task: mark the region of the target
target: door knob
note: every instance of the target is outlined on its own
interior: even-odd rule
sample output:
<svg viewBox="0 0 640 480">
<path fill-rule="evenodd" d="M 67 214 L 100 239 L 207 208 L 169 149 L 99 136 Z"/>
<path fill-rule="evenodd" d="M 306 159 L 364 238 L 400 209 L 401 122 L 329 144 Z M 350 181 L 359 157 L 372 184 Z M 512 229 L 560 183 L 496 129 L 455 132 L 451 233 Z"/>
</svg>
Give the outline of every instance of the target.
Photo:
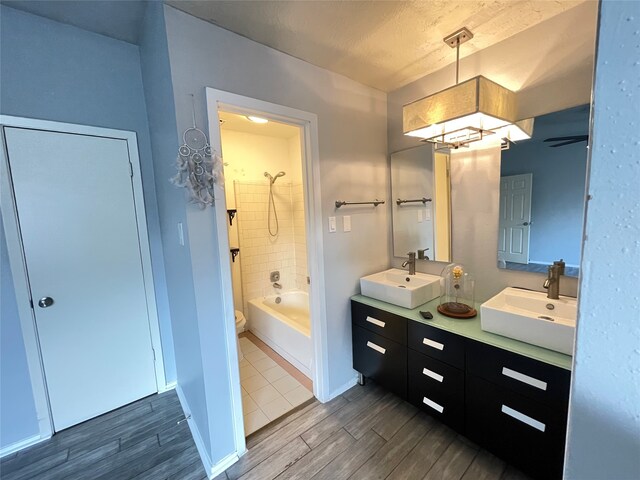
<svg viewBox="0 0 640 480">
<path fill-rule="evenodd" d="M 54 300 L 50 297 L 42 297 L 38 302 L 38 306 L 42 308 L 46 308 L 50 306 L 54 303 Z"/>
<path fill-rule="evenodd" d="M 530 222 L 525 222 L 521 224 L 524 226 L 529 226 L 530 224 Z"/>
</svg>

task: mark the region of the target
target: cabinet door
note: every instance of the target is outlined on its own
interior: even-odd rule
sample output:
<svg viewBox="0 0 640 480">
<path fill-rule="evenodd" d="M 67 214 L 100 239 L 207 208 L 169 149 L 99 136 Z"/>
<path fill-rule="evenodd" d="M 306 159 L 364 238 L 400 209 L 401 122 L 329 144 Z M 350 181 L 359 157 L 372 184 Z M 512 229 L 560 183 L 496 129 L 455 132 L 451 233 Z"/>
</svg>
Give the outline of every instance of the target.
<svg viewBox="0 0 640 480">
<path fill-rule="evenodd" d="M 554 409 L 509 390 L 497 386 L 477 377 L 466 375 L 466 435 L 471 439 L 533 477 L 548 480 L 562 478 L 562 473 L 566 424 L 566 416 Z"/>
<path fill-rule="evenodd" d="M 449 426 L 460 432 L 464 430 L 464 372 L 458 369 L 421 354 L 409 349 L 408 362 L 408 398 L 410 402 Z"/>
<path fill-rule="evenodd" d="M 358 302 L 352 301 L 352 319 L 353 323 L 376 334 L 392 340 L 403 345 L 407 345 L 407 319 L 399 316 Z"/>
<path fill-rule="evenodd" d="M 469 374 L 481 377 L 491 382 L 514 391 L 532 399 L 546 404 L 560 411 L 567 412 L 570 384 L 570 371 L 534 360 L 511 352 L 474 341 L 467 340 L 466 369 Z"/>
<path fill-rule="evenodd" d="M 463 369 L 465 362 L 465 350 L 464 337 L 415 321 L 410 321 L 408 325 L 408 346 L 412 349 L 418 352 L 431 357 L 458 368 Z"/>
<path fill-rule="evenodd" d="M 464 394 L 464 371 L 409 349 L 408 360 L 408 376 L 409 382 L 413 382 L 424 386 L 432 391 L 438 392 L 441 396 L 462 398 Z"/>
<path fill-rule="evenodd" d="M 373 333 L 353 324 L 353 368 L 367 377 L 373 378 L 381 385 L 406 400 L 407 374 L 407 351 L 406 347 L 386 338 Z"/>
</svg>

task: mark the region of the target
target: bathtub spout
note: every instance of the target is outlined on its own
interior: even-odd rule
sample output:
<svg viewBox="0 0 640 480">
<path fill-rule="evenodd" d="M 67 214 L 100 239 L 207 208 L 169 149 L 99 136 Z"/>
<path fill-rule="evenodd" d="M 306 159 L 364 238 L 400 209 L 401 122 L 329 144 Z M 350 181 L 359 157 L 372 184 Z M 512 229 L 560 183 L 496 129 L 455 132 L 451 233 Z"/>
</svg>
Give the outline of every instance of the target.
<svg viewBox="0 0 640 480">
<path fill-rule="evenodd" d="M 276 282 L 274 282 L 273 285 L 273 287 L 278 289 L 282 289 L 282 285 L 280 283 Z"/>
</svg>

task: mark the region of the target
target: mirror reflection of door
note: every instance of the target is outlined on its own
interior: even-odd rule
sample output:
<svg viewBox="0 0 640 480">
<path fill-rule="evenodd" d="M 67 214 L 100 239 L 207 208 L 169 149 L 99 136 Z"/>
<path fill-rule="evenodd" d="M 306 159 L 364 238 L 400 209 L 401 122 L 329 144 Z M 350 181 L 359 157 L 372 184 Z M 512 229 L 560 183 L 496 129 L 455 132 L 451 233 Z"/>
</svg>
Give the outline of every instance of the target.
<svg viewBox="0 0 640 480">
<path fill-rule="evenodd" d="M 391 158 L 392 208 L 394 257 L 406 257 L 409 252 L 416 252 L 419 259 L 449 262 L 451 258 L 451 222 L 449 157 L 445 154 L 434 153 L 432 145 L 428 144 L 394 153 Z"/>
<path fill-rule="evenodd" d="M 501 177 L 500 190 L 500 211 L 498 257 L 499 261 L 527 264 L 529 260 L 529 242 L 531 223 L 531 209 L 532 173 Z"/>
<path fill-rule="evenodd" d="M 584 105 L 536 117 L 532 139 L 511 144 L 501 154 L 501 197 L 498 244 L 498 267 L 546 274 L 548 266 L 557 260 L 564 259 L 566 276 L 577 276 L 580 262 L 585 200 L 587 153 L 589 122 L 589 105 Z M 507 183 L 505 179 L 516 179 L 530 173 L 534 182 L 528 186 L 529 203 L 520 198 L 514 188 L 515 182 Z M 531 227 L 520 225 L 534 218 Z"/>
</svg>

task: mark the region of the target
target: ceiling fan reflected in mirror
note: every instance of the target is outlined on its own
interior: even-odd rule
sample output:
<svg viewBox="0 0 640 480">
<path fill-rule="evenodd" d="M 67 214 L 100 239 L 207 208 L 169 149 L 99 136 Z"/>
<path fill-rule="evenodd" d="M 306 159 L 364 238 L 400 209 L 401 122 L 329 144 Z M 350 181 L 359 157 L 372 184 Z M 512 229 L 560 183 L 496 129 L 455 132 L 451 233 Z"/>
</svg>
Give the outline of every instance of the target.
<svg viewBox="0 0 640 480">
<path fill-rule="evenodd" d="M 549 145 L 551 148 L 560 147 L 576 143 L 583 142 L 588 142 L 589 135 L 573 135 L 571 136 L 558 137 L 548 138 L 543 141 L 546 142 L 561 142 Z"/>
</svg>

